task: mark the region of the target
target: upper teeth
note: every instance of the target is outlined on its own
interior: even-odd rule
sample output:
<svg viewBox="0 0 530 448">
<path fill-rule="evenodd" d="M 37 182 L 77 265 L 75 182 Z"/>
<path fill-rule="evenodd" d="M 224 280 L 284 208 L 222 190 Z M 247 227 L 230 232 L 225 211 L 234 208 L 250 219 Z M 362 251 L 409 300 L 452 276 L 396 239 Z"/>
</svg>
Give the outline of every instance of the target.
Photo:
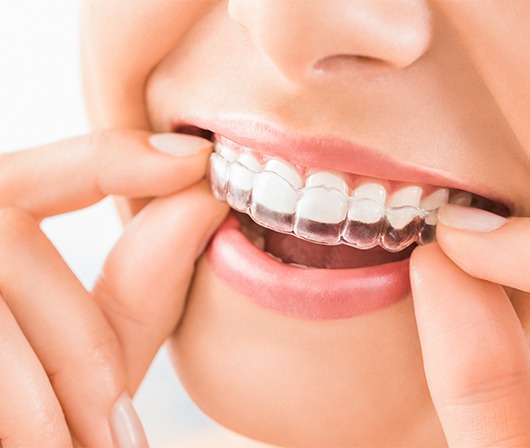
<svg viewBox="0 0 530 448">
<path fill-rule="evenodd" d="M 220 200 L 225 200 L 235 209 L 248 214 L 261 225 L 280 232 L 291 233 L 314 242 L 325 244 L 346 243 L 363 249 L 379 244 L 391 251 L 400 250 L 421 237 L 422 226 L 436 224 L 436 209 L 448 203 L 450 193 L 447 188 L 438 188 L 425 195 L 423 187 L 418 185 L 406 185 L 388 194 L 388 182 L 369 179 L 357 179 L 355 188 L 350 188 L 345 174 L 331 171 L 313 171 L 304 179 L 299 170 L 288 162 L 249 151 L 239 152 L 217 141 L 216 152 L 211 157 L 210 176 L 214 193 Z M 455 197 L 461 204 L 470 201 L 471 195 L 460 191 Z"/>
</svg>

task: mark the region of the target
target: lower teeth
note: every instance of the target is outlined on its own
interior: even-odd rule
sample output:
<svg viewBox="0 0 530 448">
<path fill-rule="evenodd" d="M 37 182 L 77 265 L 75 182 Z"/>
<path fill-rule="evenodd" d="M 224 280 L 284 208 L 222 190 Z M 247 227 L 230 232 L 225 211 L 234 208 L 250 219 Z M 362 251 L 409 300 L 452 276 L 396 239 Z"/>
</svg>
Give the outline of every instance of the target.
<svg viewBox="0 0 530 448">
<path fill-rule="evenodd" d="M 267 251 L 264 251 L 266 255 L 267 255 L 274 260 L 278 262 L 283 264 L 287 264 L 291 266 L 304 269 L 309 269 L 313 267 L 302 264 L 293 262 L 287 263 L 284 262 L 280 257 L 276 256 L 271 253 Z"/>
<path fill-rule="evenodd" d="M 289 263 L 289 265 L 299 268 L 306 269 L 310 269 L 311 267 L 301 264 L 295 263 Z"/>
</svg>

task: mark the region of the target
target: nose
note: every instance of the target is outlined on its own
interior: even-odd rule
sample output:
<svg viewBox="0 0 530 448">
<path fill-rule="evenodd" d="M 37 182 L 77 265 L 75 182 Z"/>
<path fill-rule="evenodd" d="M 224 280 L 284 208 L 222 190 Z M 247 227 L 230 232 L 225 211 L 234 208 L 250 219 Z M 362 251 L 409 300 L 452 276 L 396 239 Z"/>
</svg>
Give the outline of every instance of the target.
<svg viewBox="0 0 530 448">
<path fill-rule="evenodd" d="M 230 17 L 246 29 L 254 46 L 267 55 L 282 73 L 291 80 L 317 73 L 327 73 L 368 66 L 382 70 L 406 68 L 419 59 L 428 49 L 432 34 L 429 8 L 423 0 L 229 0 L 228 9 Z"/>
</svg>

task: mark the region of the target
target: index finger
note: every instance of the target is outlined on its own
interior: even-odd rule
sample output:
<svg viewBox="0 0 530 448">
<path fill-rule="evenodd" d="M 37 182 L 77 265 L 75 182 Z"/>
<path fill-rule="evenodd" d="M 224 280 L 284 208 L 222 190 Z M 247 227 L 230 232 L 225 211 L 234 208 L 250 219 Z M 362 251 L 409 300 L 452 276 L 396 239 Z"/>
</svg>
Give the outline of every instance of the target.
<svg viewBox="0 0 530 448">
<path fill-rule="evenodd" d="M 431 396 L 448 442 L 449 446 L 530 446 L 530 354 L 524 332 L 508 296 L 500 285 L 472 277 L 463 271 L 445 255 L 437 244 L 416 248 L 411 257 L 411 281 L 415 311 L 426 376 Z"/>
<path fill-rule="evenodd" d="M 528 292 L 530 292 L 530 277 L 525 273 L 530 261 L 530 217 L 512 217 L 505 219 L 483 210 L 453 205 L 448 205 L 439 210 L 439 224 L 437 228 L 437 238 L 440 246 L 448 257 L 464 271 L 472 276 Z"/>
<path fill-rule="evenodd" d="M 39 219 L 92 205 L 108 195 L 121 195 L 133 198 L 163 196 L 180 190 L 200 180 L 204 175 L 211 142 L 196 136 L 180 134 L 159 134 L 155 139 L 149 138 L 154 134 L 137 130 L 106 130 L 49 144 L 38 148 L 2 155 L 0 159 L 0 206 L 22 208 Z M 152 145 L 153 141 L 163 152 L 155 150 Z"/>
</svg>

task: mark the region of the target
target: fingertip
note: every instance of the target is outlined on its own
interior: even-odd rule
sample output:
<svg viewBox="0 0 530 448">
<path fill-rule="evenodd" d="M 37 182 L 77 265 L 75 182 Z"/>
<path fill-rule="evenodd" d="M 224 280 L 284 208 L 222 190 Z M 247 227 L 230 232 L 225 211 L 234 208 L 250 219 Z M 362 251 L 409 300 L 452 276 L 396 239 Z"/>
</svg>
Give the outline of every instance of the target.
<svg viewBox="0 0 530 448">
<path fill-rule="evenodd" d="M 411 255 L 410 262 L 410 266 L 411 280 L 416 280 L 421 273 L 426 270 L 431 270 L 433 265 L 439 257 L 443 256 L 443 253 L 438 243 L 434 242 L 427 245 L 415 248 Z"/>
<path fill-rule="evenodd" d="M 441 224 L 452 229 L 463 230 L 472 232 L 487 233 L 495 230 L 507 223 L 507 218 L 498 215 L 488 211 L 476 208 L 451 204 L 447 204 L 438 210 L 438 219 Z"/>
<path fill-rule="evenodd" d="M 150 146 L 161 153 L 170 155 L 176 157 L 185 157 L 195 155 L 202 152 L 206 153 L 211 151 L 213 147 L 213 143 L 210 141 L 201 137 L 186 134 L 168 133 L 162 133 L 158 134 L 152 134 L 147 139 Z"/>
<path fill-rule="evenodd" d="M 413 251 L 411 255 L 411 265 L 416 264 L 418 259 L 421 260 L 424 256 L 428 256 L 429 253 L 431 253 L 434 247 L 438 246 L 436 242 L 434 242 L 427 245 L 417 246 Z"/>
<path fill-rule="evenodd" d="M 146 448 L 149 446 L 146 435 L 138 415 L 135 410 L 131 399 L 129 395 L 124 392 L 116 402 L 112 410 L 110 421 L 113 435 L 117 448 Z"/>
<path fill-rule="evenodd" d="M 121 131 L 114 130 L 98 134 L 99 149 L 97 153 L 99 158 L 94 171 L 96 176 L 96 183 L 100 197 L 111 194 L 134 198 L 144 198 L 168 195 L 182 190 L 200 181 L 206 174 L 208 158 L 212 148 L 212 143 L 204 138 L 184 134 L 168 133 L 155 134 L 144 131 L 125 130 Z"/>
</svg>

